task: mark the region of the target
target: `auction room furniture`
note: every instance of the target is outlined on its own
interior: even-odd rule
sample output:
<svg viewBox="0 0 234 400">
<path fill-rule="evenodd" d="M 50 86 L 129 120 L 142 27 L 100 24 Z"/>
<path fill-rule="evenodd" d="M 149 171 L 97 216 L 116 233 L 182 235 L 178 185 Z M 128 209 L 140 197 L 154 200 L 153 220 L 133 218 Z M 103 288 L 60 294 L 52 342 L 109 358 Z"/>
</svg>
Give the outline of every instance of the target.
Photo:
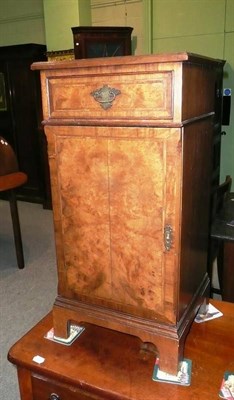
<svg viewBox="0 0 234 400">
<path fill-rule="evenodd" d="M 51 195 L 49 177 L 49 169 L 48 165 L 46 139 L 41 122 L 42 118 L 42 108 L 41 101 L 40 80 L 38 72 L 31 71 L 30 66 L 35 61 L 46 61 L 46 45 L 31 44 L 26 44 L 0 47 L 0 130 L 1 134 L 10 144 L 16 153 L 20 170 L 25 172 L 28 177 L 27 183 L 17 191 L 17 197 L 23 200 L 40 203 L 46 208 L 51 207 Z"/>
<path fill-rule="evenodd" d="M 234 193 L 230 193 L 228 197 L 224 203 L 223 207 L 220 212 L 217 216 L 213 223 L 211 231 L 211 238 L 220 242 L 219 248 L 220 247 L 221 254 L 219 262 L 221 263 L 220 283 L 222 299 L 230 302 L 234 302 L 234 236 Z"/>
<path fill-rule="evenodd" d="M 220 102 L 223 62 L 186 53 L 144 56 L 131 56 L 42 63 L 35 63 L 32 68 L 41 71 L 44 123 L 47 139 L 51 177 L 58 270 L 58 294 L 53 309 L 53 323 L 56 336 L 63 338 L 68 337 L 70 320 L 79 323 L 83 321 L 137 336 L 144 342 L 153 343 L 160 354 L 160 369 L 173 373 L 177 372 L 178 360 L 182 358 L 185 339 L 195 314 L 208 293 L 207 255 L 210 193 L 213 147 L 216 101 Z"/>
<path fill-rule="evenodd" d="M 18 266 L 20 269 L 24 268 L 24 258 L 20 225 L 16 195 L 15 190 L 23 185 L 27 182 L 27 175 L 23 172 L 19 171 L 18 164 L 15 154 L 13 150 L 7 141 L 0 135 L 0 192 L 5 192 L 9 201 L 11 214 L 14 237 L 15 247 Z"/>
<path fill-rule="evenodd" d="M 78 339 L 69 347 L 43 338 L 53 325 L 53 317 L 51 313 L 46 317 L 12 347 L 9 353 L 9 360 L 17 366 L 21 400 L 137 400 L 186 400 L 190 399 L 203 400 L 217 400 L 224 372 L 234 370 L 234 355 L 233 340 L 234 318 L 234 304 L 212 300 L 212 304 L 224 313 L 222 317 L 198 324 L 194 322 L 186 340 L 185 349 L 185 357 L 192 360 L 191 386 L 184 387 L 153 381 L 152 376 L 156 354 L 142 350 L 141 343 L 138 338 L 92 325 L 86 325 L 86 329 Z M 45 359 L 42 364 L 37 364 L 33 359 L 37 354 Z"/>
</svg>

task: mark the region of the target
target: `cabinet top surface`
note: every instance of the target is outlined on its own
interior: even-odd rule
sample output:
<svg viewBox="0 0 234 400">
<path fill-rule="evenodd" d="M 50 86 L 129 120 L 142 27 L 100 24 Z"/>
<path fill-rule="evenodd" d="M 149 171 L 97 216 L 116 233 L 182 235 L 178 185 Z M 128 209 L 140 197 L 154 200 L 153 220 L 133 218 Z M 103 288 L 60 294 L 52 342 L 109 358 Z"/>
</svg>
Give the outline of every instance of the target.
<svg viewBox="0 0 234 400">
<path fill-rule="evenodd" d="M 122 26 L 76 26 L 78 27 L 73 27 L 71 28 L 74 34 L 75 33 L 99 33 L 108 32 L 106 33 L 113 32 L 120 32 L 118 33 L 125 32 L 130 32 L 134 29 L 132 27 Z"/>
<path fill-rule="evenodd" d="M 140 340 L 135 337 L 90 325 L 78 339 L 70 346 L 65 346 L 51 341 L 44 338 L 45 333 L 52 327 L 52 318 L 51 313 L 13 346 L 9 353 L 9 360 L 15 364 L 54 379 L 63 380 L 77 387 L 81 387 L 98 395 L 105 393 L 104 398 L 120 399 L 143 400 L 168 399 L 181 400 L 191 398 L 211 400 L 217 398 L 223 375 L 226 370 L 233 370 L 234 349 L 232 345 L 234 322 L 234 304 L 211 300 L 214 306 L 223 312 L 223 317 L 199 324 L 194 323 L 187 338 L 185 348 L 185 357 L 192 360 L 192 373 L 191 386 L 185 388 L 152 381 L 152 375 L 155 359 L 155 353 L 142 351 Z M 45 362 L 38 366 L 32 359 L 37 354 L 45 358 Z"/>
<path fill-rule="evenodd" d="M 4 46 L 0 46 L 0 59 L 4 61 L 10 59 L 19 59 L 31 57 L 35 60 L 43 60 L 44 63 L 46 59 L 46 45 L 41 44 L 27 43 L 25 44 L 14 45 Z"/>
<path fill-rule="evenodd" d="M 71 69 L 76 68 L 86 68 L 96 66 L 105 66 L 124 65 L 152 64 L 159 63 L 183 63 L 185 62 L 198 64 L 202 65 L 206 64 L 211 65 L 218 65 L 222 66 L 225 62 L 224 60 L 213 59 L 208 57 L 191 53 L 185 52 L 178 53 L 165 53 L 159 54 L 131 56 L 111 57 L 98 58 L 62 61 L 37 62 L 32 65 L 32 69 L 35 70 Z"/>
</svg>

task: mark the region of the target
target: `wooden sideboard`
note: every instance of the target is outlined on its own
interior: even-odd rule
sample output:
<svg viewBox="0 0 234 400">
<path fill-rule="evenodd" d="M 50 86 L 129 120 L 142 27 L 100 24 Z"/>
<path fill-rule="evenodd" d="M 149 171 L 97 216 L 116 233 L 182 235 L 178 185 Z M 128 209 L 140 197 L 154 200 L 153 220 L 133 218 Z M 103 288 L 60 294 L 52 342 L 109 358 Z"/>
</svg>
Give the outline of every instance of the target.
<svg viewBox="0 0 234 400">
<path fill-rule="evenodd" d="M 187 387 L 152 381 L 152 377 L 155 360 L 155 354 L 142 349 L 140 340 L 135 337 L 92 325 L 87 325 L 85 330 L 79 338 L 70 346 L 59 344 L 44 338 L 45 334 L 50 330 L 53 324 L 52 313 L 48 315 L 10 349 L 8 357 L 11 362 L 17 366 L 21 400 L 142 400 L 205 400 L 218 400 L 221 383 L 225 371 L 234 371 L 234 356 L 233 339 L 234 317 L 234 303 L 212 301 L 213 305 L 223 313 L 222 317 L 201 324 L 193 323 L 185 344 L 185 356 L 192 361 L 191 385 Z M 36 363 L 33 359 L 36 355 L 43 357 L 45 361 L 41 364 Z"/>
<path fill-rule="evenodd" d="M 55 335 L 62 338 L 68 337 L 70 321 L 80 322 L 84 321 L 137 336 L 144 342 L 154 344 L 159 352 L 161 369 L 173 373 L 177 371 L 178 360 L 182 358 L 185 339 L 195 315 L 202 303 L 205 307 L 209 284 L 207 272 L 207 253 L 213 136 L 215 123 L 216 102 L 220 95 L 218 88 L 224 62 L 186 53 L 144 56 L 131 56 L 62 62 L 34 63 L 32 69 L 41 71 L 41 81 L 45 132 L 47 137 L 52 189 L 58 272 L 58 294 L 53 309 Z"/>
</svg>

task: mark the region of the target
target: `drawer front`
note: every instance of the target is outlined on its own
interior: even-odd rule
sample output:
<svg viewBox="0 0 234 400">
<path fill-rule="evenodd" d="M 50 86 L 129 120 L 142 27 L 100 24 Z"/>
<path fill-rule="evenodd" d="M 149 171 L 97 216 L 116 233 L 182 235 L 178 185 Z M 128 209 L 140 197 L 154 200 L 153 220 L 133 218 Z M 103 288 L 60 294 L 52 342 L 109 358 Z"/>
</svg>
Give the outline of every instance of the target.
<svg viewBox="0 0 234 400">
<path fill-rule="evenodd" d="M 104 398 L 91 394 L 87 393 L 71 385 L 59 383 L 53 380 L 48 379 L 43 376 L 33 374 L 31 378 L 32 382 L 32 386 L 33 400 L 101 400 Z"/>
<path fill-rule="evenodd" d="M 114 120 L 127 121 L 132 120 L 142 124 L 149 120 L 173 120 L 173 114 L 172 96 L 173 78 L 173 71 L 164 71 L 162 72 L 144 72 L 134 75 L 130 73 L 123 73 L 122 75 L 104 74 L 100 76 L 93 75 L 77 76 L 66 76 L 48 77 L 47 94 L 49 99 L 48 110 L 48 119 L 65 119 L 69 124 L 69 120 L 83 119 L 87 121 L 102 120 Z"/>
</svg>

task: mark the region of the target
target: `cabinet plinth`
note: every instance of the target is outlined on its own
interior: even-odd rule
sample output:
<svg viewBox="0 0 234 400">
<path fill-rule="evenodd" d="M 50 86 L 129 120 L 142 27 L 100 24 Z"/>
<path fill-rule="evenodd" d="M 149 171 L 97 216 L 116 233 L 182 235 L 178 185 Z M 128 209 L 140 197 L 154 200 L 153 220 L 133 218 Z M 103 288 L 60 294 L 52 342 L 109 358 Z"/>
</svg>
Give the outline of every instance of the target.
<svg viewBox="0 0 234 400">
<path fill-rule="evenodd" d="M 56 336 L 67 337 L 70 322 L 87 322 L 140 337 L 143 342 L 152 342 L 158 349 L 160 360 L 160 368 L 173 373 L 177 371 L 178 361 L 182 358 L 185 339 L 198 308 L 206 304 L 209 282 L 207 271 L 207 253 L 213 134 L 214 134 L 217 77 L 221 74 L 224 62 L 186 53 L 166 54 L 168 55 L 135 56 L 62 62 L 35 63 L 32 68 L 41 70 L 41 79 L 45 130 L 47 138 L 51 178 L 58 271 L 58 294 L 53 307 L 54 327 Z"/>
</svg>

